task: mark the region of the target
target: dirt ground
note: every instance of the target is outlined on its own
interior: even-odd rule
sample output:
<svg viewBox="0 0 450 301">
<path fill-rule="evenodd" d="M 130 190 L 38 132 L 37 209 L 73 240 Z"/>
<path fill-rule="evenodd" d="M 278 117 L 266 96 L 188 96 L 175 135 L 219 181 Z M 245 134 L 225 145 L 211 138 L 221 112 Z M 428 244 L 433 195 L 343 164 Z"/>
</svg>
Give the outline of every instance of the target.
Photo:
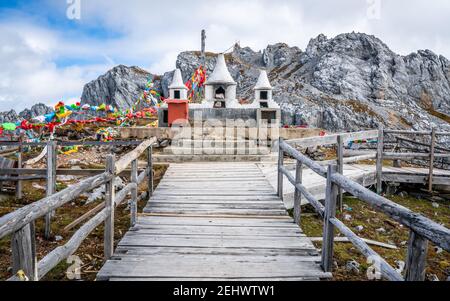
<svg viewBox="0 0 450 301">
<path fill-rule="evenodd" d="M 71 237 L 86 221 L 71 230 L 64 232 L 64 228 L 72 222 L 99 204 L 101 200 L 86 205 L 86 197 L 81 197 L 58 209 L 52 222 L 52 238 L 48 241 L 43 238 L 44 230 L 44 219 L 42 218 L 36 221 L 36 242 L 38 261 L 57 247 L 65 244 Z M 81 280 L 88 281 L 94 280 L 98 271 L 103 264 L 103 224 L 92 232 L 79 248 L 74 255 L 81 259 Z M 20 201 L 12 195 L 0 198 L 0 217 L 17 209 L 41 199 L 45 196 L 45 190 L 38 187 L 45 187 L 45 181 L 24 182 L 24 196 Z M 58 168 L 68 168 L 70 160 L 76 159 L 81 161 L 80 168 L 96 168 L 104 166 L 104 156 L 95 148 L 74 154 L 58 156 Z M 117 208 L 115 214 L 115 245 L 119 241 L 130 227 L 130 211 L 126 201 Z M 10 236 L 0 239 L 0 280 L 5 280 L 12 276 L 11 269 L 11 257 Z M 43 278 L 43 280 L 52 281 L 52 280 L 65 281 L 69 280 L 66 276 L 66 271 L 73 264 L 63 261 Z M 156 165 L 154 169 L 155 175 L 155 187 L 157 186 L 168 166 Z M 58 182 L 57 188 L 58 192 L 79 180 L 75 179 L 71 182 Z M 138 212 L 141 212 L 147 201 L 143 200 L 138 203 Z M 146 191 L 145 181 L 139 188 L 139 194 Z M 37 153 L 36 152 L 26 155 L 32 157 Z M 32 166 L 36 169 L 41 166 Z"/>
<path fill-rule="evenodd" d="M 378 254 L 394 267 L 397 268 L 398 261 L 406 261 L 407 243 L 409 235 L 409 229 L 396 222 L 385 215 L 374 210 L 370 206 L 359 200 L 351 197 L 344 197 L 345 212 L 338 212 L 337 217 L 342 221 L 360 237 L 394 245 L 399 249 L 393 250 L 370 245 Z M 350 243 L 336 242 L 334 246 L 335 267 L 333 271 L 335 281 L 367 281 L 367 268 L 371 266 L 363 255 Z M 420 213 L 438 223 L 442 224 L 448 228 L 450 224 L 450 207 L 447 200 L 432 202 L 428 200 L 418 199 L 411 196 L 405 197 L 393 196 L 389 199 L 415 212 Z M 436 248 L 430 242 L 428 254 L 426 274 L 429 280 L 434 273 L 440 281 L 446 281 L 450 274 L 450 253 Z M 322 237 L 323 229 L 323 223 L 310 206 L 303 211 L 301 222 L 302 229 L 308 237 Z M 353 259 L 360 264 L 359 273 L 347 271 L 346 264 Z M 317 248 L 321 249 L 321 242 L 314 242 Z M 356 230 L 358 226 L 364 227 L 361 231 Z M 335 236 L 341 236 L 337 231 Z"/>
</svg>

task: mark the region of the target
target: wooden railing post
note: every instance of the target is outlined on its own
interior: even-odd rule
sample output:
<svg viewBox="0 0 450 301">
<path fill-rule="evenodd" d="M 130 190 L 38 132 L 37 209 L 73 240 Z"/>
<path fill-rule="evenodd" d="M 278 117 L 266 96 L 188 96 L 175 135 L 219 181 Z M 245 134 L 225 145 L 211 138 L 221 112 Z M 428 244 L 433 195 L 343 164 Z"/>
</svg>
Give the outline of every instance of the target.
<svg viewBox="0 0 450 301">
<path fill-rule="evenodd" d="M 281 170 L 281 168 L 284 164 L 284 152 L 281 145 L 283 141 L 283 140 L 280 136 L 279 141 L 279 149 L 278 168 L 278 187 L 277 191 L 279 198 L 283 200 L 283 174 Z"/>
<path fill-rule="evenodd" d="M 400 149 L 401 151 L 401 141 L 397 136 L 396 138 L 397 144 L 395 148 L 394 147 L 394 152 L 399 152 Z M 395 159 L 393 162 L 393 167 L 397 168 L 401 168 L 401 160 L 399 159 Z"/>
<path fill-rule="evenodd" d="M 21 229 L 13 233 L 11 241 L 12 259 L 12 271 L 15 276 L 19 271 L 23 271 L 30 281 L 38 281 L 37 268 L 36 246 L 35 243 L 35 231 L 34 222 L 29 223 Z"/>
<path fill-rule="evenodd" d="M 47 179 L 46 196 L 48 197 L 54 194 L 56 190 L 56 169 L 57 161 L 56 163 L 57 153 L 57 143 L 54 141 L 49 141 L 47 144 Z M 51 235 L 51 220 L 54 212 L 48 212 L 45 217 L 45 226 L 44 235 L 45 239 L 50 239 Z"/>
<path fill-rule="evenodd" d="M 154 190 L 154 185 L 153 166 L 153 159 L 152 154 L 153 150 L 153 146 L 150 146 L 147 150 L 147 159 L 148 179 L 148 192 L 149 198 L 152 197 Z"/>
<path fill-rule="evenodd" d="M 16 197 L 17 199 L 21 199 L 23 196 L 23 182 L 21 181 L 17 181 L 16 184 Z M 22 161 L 23 153 L 22 155 L 23 147 L 21 146 L 19 146 L 17 156 L 18 167 L 19 169 L 22 168 L 23 163 Z M 22 136 L 19 140 L 19 142 L 22 142 Z"/>
<path fill-rule="evenodd" d="M 137 205 L 138 193 L 138 189 L 136 185 L 136 188 L 132 190 L 131 195 L 132 193 L 131 204 L 130 202 L 131 221 L 131 225 L 133 228 L 136 224 L 137 216 L 137 209 L 138 203 Z M 132 163 L 131 174 L 131 182 L 136 184 L 137 186 L 138 184 L 138 160 L 134 160 Z"/>
<path fill-rule="evenodd" d="M 337 172 L 342 175 L 344 174 L 344 136 L 340 135 L 337 138 Z M 342 188 L 338 187 L 338 199 L 339 209 L 342 213 L 343 209 L 343 192 Z"/>
<path fill-rule="evenodd" d="M 295 186 L 294 203 L 294 219 L 296 224 L 300 226 L 301 220 L 301 213 L 302 193 Z M 296 174 L 295 183 L 298 184 L 302 184 L 303 169 L 303 165 L 301 161 L 297 160 L 296 161 Z"/>
<path fill-rule="evenodd" d="M 378 140 L 377 156 L 376 167 L 376 174 L 377 188 L 377 192 L 380 196 L 381 195 L 382 191 L 382 178 L 383 162 L 384 142 L 384 129 L 383 125 L 380 125 L 379 129 Z"/>
<path fill-rule="evenodd" d="M 412 230 L 410 230 L 410 235 L 409 239 L 407 255 L 406 264 L 406 270 L 405 281 L 425 281 L 425 276 L 426 262 L 428 247 L 428 240 L 425 238 L 419 235 Z"/>
<path fill-rule="evenodd" d="M 106 191 L 105 206 L 109 213 L 105 221 L 104 236 L 104 251 L 105 259 L 107 260 L 111 258 L 113 254 L 114 248 L 114 222 L 115 204 L 114 206 L 115 190 L 114 183 L 115 177 L 113 176 L 111 180 L 106 183 L 105 187 Z M 113 175 L 115 174 L 115 157 L 112 155 L 108 155 L 106 159 L 106 172 L 107 172 Z"/>
<path fill-rule="evenodd" d="M 332 182 L 332 176 L 336 171 L 336 166 L 330 165 L 328 168 L 327 176 L 326 197 L 325 203 L 324 224 L 323 234 L 322 253 L 322 258 L 321 263 L 322 267 L 325 272 L 331 272 L 333 265 L 333 253 L 334 231 L 334 226 L 329 220 L 335 217 L 336 209 L 336 201 L 338 190 L 338 186 Z"/>
<path fill-rule="evenodd" d="M 432 192 L 433 190 L 433 180 L 434 166 L 435 154 L 436 134 L 436 128 L 433 128 L 431 134 L 430 154 L 429 176 L 429 191 Z"/>
</svg>

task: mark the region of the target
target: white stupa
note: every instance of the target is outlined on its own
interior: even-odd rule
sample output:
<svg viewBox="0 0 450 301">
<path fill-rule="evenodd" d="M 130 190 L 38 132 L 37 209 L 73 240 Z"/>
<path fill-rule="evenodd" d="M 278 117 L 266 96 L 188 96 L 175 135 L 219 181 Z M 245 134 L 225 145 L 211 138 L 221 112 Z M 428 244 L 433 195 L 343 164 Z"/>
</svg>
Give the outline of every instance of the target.
<svg viewBox="0 0 450 301">
<path fill-rule="evenodd" d="M 168 88 L 169 88 L 169 99 L 175 99 L 186 100 L 187 98 L 188 89 L 184 83 L 183 82 L 181 71 L 180 69 L 176 69 L 174 73 L 172 82 Z"/>
<path fill-rule="evenodd" d="M 236 90 L 237 84 L 232 77 L 226 65 L 225 58 L 223 54 L 218 54 L 217 61 L 214 70 L 210 76 L 205 84 L 205 101 L 204 105 L 208 107 L 217 108 L 239 108 L 240 105 L 236 98 Z"/>
<path fill-rule="evenodd" d="M 278 104 L 273 100 L 273 88 L 270 83 L 266 70 L 261 70 L 258 80 L 254 88 L 255 94 L 255 100 L 252 105 L 252 107 L 259 108 L 280 108 Z"/>
</svg>

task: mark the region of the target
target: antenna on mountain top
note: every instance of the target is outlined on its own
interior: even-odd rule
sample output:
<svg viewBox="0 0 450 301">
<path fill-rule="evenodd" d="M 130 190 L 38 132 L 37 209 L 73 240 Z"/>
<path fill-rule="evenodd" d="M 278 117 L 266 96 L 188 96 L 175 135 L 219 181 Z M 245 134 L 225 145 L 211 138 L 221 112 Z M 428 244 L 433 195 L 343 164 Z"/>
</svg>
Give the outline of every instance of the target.
<svg viewBox="0 0 450 301">
<path fill-rule="evenodd" d="M 206 31 L 203 29 L 201 33 L 201 63 L 204 68 L 206 64 L 206 56 L 205 52 L 206 44 Z"/>
</svg>

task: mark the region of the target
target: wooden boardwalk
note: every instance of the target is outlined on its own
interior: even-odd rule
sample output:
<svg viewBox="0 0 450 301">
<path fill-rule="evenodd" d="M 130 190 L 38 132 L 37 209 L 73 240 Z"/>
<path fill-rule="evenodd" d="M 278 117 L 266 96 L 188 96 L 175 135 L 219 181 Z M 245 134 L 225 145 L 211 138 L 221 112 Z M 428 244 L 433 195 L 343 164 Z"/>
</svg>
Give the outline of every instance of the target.
<svg viewBox="0 0 450 301">
<path fill-rule="evenodd" d="M 98 274 L 98 280 L 267 280 L 316 280 L 330 278 L 331 273 L 324 273 L 320 265 L 320 255 L 312 243 L 288 215 L 285 207 L 258 166 L 253 163 L 188 163 L 171 165 L 137 223 L 120 242 L 111 260 L 107 261 Z"/>
</svg>

